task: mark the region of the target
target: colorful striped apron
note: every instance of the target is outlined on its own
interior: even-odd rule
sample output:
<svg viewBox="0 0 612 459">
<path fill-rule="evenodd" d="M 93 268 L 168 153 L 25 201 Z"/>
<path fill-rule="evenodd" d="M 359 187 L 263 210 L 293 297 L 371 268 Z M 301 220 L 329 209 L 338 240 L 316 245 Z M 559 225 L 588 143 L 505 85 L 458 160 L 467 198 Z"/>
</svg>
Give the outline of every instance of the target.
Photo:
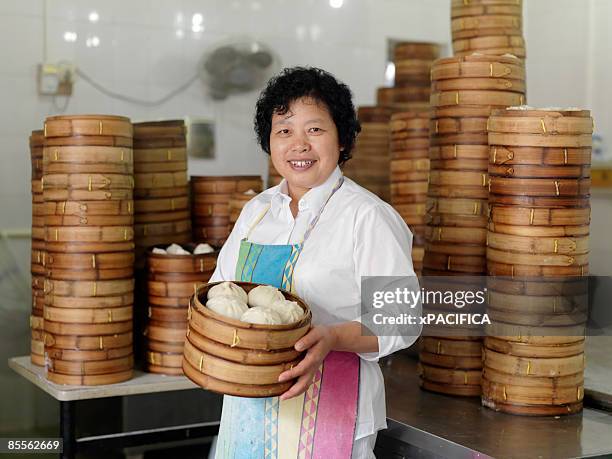
<svg viewBox="0 0 612 459">
<path fill-rule="evenodd" d="M 359 395 L 359 357 L 354 353 L 331 351 L 317 371 L 312 383 L 304 394 L 285 401 L 279 401 L 279 397 L 261 398 L 224 397 L 222 416 L 215 459 L 349 459 L 352 453 Z M 265 210 L 252 225 L 247 235 L 241 242 L 236 271 L 236 280 L 266 284 L 294 292 L 294 269 L 305 242 L 319 219 L 327 202 L 343 183 L 342 177 L 334 187 L 318 214 L 312 220 L 301 243 L 284 245 L 268 245 L 249 242 L 248 238 L 252 230 L 261 220 L 269 209 Z"/>
</svg>

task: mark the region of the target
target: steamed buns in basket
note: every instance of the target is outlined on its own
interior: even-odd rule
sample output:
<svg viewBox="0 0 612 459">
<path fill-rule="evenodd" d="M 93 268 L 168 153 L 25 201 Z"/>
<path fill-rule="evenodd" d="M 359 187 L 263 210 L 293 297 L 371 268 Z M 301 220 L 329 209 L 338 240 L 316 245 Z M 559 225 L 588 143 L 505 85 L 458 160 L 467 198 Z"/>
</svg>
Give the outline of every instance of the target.
<svg viewBox="0 0 612 459">
<path fill-rule="evenodd" d="M 293 381 L 278 383 L 278 376 L 284 371 L 297 365 L 303 356 L 293 348 L 295 343 L 308 332 L 311 322 L 311 311 L 302 299 L 288 292 L 266 285 L 238 281 L 207 284 L 199 288 L 190 301 L 189 324 L 184 349 L 183 370 L 190 379 L 203 388 L 225 394 L 248 397 L 268 397 L 282 394 L 292 385 Z"/>
</svg>

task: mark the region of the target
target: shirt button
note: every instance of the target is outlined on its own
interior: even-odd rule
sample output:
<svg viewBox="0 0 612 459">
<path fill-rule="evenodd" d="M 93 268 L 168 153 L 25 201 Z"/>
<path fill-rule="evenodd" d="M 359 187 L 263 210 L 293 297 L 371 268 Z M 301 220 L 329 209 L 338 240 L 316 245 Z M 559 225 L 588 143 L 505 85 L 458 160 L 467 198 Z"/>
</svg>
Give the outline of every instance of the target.
<svg viewBox="0 0 612 459">
<path fill-rule="evenodd" d="M 302 211 L 306 209 L 307 208 L 307 204 L 305 202 L 301 201 L 299 201 L 298 206 L 298 210 Z"/>
</svg>

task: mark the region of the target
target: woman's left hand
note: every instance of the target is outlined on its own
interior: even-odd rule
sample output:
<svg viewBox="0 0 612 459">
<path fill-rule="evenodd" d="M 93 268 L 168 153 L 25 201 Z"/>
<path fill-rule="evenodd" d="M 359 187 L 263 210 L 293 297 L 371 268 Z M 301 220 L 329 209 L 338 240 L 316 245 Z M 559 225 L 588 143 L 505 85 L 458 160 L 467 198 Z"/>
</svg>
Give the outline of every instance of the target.
<svg viewBox="0 0 612 459">
<path fill-rule="evenodd" d="M 297 366 L 280 374 L 279 378 L 279 382 L 287 381 L 296 378 L 298 378 L 294 385 L 290 387 L 287 391 L 280 396 L 280 400 L 286 400 L 297 396 L 305 392 L 312 382 L 316 371 L 319 367 L 325 358 L 334 347 L 337 341 L 337 337 L 333 327 L 320 325 L 314 327 L 295 344 L 295 350 L 300 351 L 308 350 L 305 357 Z"/>
</svg>

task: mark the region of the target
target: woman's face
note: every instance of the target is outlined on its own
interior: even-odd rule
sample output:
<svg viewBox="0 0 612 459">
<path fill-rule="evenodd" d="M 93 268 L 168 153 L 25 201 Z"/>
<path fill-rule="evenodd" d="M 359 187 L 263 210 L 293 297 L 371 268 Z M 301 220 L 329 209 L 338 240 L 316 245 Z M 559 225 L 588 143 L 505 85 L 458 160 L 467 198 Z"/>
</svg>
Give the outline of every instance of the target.
<svg viewBox="0 0 612 459">
<path fill-rule="evenodd" d="M 311 98 L 302 97 L 293 102 L 285 114 L 273 114 L 270 138 L 270 148 L 273 165 L 280 175 L 287 180 L 290 190 L 295 191 L 313 188 L 323 183 L 330 175 L 338 164 L 340 149 L 337 128 L 329 112 L 324 104 Z"/>
</svg>

